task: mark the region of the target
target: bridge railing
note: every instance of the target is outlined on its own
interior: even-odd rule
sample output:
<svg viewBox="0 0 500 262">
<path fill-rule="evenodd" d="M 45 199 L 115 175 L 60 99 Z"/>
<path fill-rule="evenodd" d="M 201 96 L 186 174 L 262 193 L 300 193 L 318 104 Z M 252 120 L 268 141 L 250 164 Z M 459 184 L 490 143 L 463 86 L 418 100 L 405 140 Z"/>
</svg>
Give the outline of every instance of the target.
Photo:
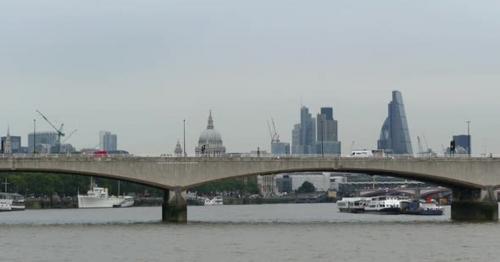
<svg viewBox="0 0 500 262">
<path fill-rule="evenodd" d="M 500 154 L 476 155 L 469 156 L 467 155 L 463 155 L 429 156 L 407 155 L 376 156 L 364 157 L 355 157 L 343 155 L 320 155 L 316 154 L 288 155 L 276 155 L 266 154 L 260 155 L 244 154 L 230 154 L 222 156 L 190 156 L 186 157 L 166 156 L 139 156 L 130 154 L 126 155 L 125 154 L 109 155 L 102 156 L 89 154 L 0 154 L 0 160 L 5 159 L 87 159 L 150 159 L 154 158 L 159 159 L 175 159 L 179 160 L 186 159 L 262 159 L 328 159 L 332 160 L 339 159 L 383 159 L 406 160 L 412 160 L 419 159 L 423 160 L 427 159 L 431 160 L 436 159 L 462 160 L 473 159 L 492 159 L 497 158 Z"/>
</svg>

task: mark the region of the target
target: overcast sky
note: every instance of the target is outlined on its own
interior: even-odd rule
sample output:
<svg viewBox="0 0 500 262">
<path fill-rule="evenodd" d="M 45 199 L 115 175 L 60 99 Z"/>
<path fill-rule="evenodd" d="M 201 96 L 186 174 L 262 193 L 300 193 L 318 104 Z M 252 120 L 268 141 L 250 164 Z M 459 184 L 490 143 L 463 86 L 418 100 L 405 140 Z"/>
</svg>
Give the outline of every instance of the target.
<svg viewBox="0 0 500 262">
<path fill-rule="evenodd" d="M 35 112 L 38 108 L 57 124 L 64 123 L 67 131 L 79 130 L 69 141 L 78 148 L 97 146 L 99 130 L 109 130 L 118 134 L 119 147 L 135 154 L 154 155 L 173 152 L 177 140 L 182 138 L 182 120 L 187 119 L 187 151 L 192 154 L 200 133 L 206 126 L 209 109 L 213 110 L 215 126 L 221 133 L 228 152 L 245 152 L 258 148 L 269 149 L 270 138 L 265 120 L 274 117 L 282 140 L 290 142 L 292 125 L 298 121 L 300 105 L 307 105 L 315 115 L 321 106 L 333 106 L 344 154 L 350 151 L 353 140 L 357 149 L 375 147 L 393 89 L 403 93 L 414 149 L 418 149 L 416 136 L 425 136 L 434 151 L 442 152 L 441 147 L 448 144 L 452 135 L 466 132 L 466 120 L 472 120 L 473 153 L 500 152 L 500 1 L 441 0 L 401 1 L 263 0 L 242 1 L 230 0 L 127 0 L 113 1 L 91 0 L 0 0 L 0 131 L 3 135 L 10 124 L 11 134 L 23 136 L 23 144 L 27 143 L 26 134 L 32 131 L 33 118 L 38 118 L 38 130 L 51 130 Z"/>
</svg>

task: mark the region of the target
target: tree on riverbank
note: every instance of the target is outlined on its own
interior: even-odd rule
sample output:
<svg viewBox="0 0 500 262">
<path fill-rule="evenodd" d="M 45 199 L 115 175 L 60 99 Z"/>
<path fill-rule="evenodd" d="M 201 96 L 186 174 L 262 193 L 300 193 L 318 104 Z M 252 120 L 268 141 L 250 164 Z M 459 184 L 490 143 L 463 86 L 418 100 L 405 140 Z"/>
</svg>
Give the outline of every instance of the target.
<svg viewBox="0 0 500 262">
<path fill-rule="evenodd" d="M 75 196 L 78 192 L 85 193 L 89 190 L 90 182 L 90 178 L 86 176 L 70 175 L 65 174 L 17 173 L 0 174 L 0 182 L 8 181 L 8 192 L 17 193 L 24 195 L 43 196 L 50 196 L 56 193 L 62 196 Z M 140 195 L 162 196 L 163 192 L 157 189 L 129 182 L 120 182 L 120 193 L 134 193 Z M 110 193 L 116 195 L 118 192 L 118 180 L 100 178 L 96 178 L 96 182 L 98 186 L 109 188 L 108 189 Z M 3 191 L 3 185 L 0 191 Z"/>
<path fill-rule="evenodd" d="M 297 189 L 297 193 L 312 193 L 316 191 L 316 190 L 315 186 L 311 183 L 307 181 L 306 181 Z"/>
</svg>

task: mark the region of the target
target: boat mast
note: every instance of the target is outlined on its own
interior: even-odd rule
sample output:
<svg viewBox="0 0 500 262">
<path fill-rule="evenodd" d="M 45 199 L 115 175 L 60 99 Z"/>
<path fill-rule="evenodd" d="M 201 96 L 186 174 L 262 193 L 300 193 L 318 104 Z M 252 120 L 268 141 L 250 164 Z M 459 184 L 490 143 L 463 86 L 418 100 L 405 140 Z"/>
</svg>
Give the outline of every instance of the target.
<svg viewBox="0 0 500 262">
<path fill-rule="evenodd" d="M 3 183 L 2 183 L 4 186 L 4 191 L 6 194 L 8 190 L 8 186 L 10 183 L 9 184 L 6 177 Z"/>
</svg>

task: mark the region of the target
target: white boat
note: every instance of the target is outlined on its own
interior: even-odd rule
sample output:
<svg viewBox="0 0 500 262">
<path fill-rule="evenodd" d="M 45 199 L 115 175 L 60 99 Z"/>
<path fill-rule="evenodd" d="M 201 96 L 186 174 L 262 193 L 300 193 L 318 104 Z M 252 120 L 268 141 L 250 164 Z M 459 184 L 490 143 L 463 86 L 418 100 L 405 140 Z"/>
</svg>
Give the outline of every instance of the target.
<svg viewBox="0 0 500 262">
<path fill-rule="evenodd" d="M 365 211 L 365 208 L 368 204 L 371 199 L 372 198 L 358 197 L 352 197 L 350 198 L 342 198 L 342 200 L 337 201 L 337 208 L 338 206 L 340 212 L 357 213 L 361 213 Z"/>
<path fill-rule="evenodd" d="M 128 207 L 133 206 L 134 202 L 134 198 L 130 196 L 109 196 L 107 188 L 99 187 L 94 184 L 91 188 L 87 193 L 87 195 L 82 195 L 78 194 L 77 199 L 78 197 L 78 208 L 101 208 L 124 207 Z"/>
<path fill-rule="evenodd" d="M 422 200 L 407 200 L 409 201 L 404 200 L 406 201 L 401 201 L 401 210 L 402 214 L 418 215 L 435 216 L 443 215 L 444 211 L 444 209 L 440 206 L 438 204 L 435 200 L 430 200 L 426 201 Z"/>
<path fill-rule="evenodd" d="M 108 189 L 100 187 L 94 186 L 87 193 L 87 195 L 82 195 L 78 194 L 78 208 L 110 208 L 116 205 L 121 205 L 122 200 L 115 196 L 108 196 Z"/>
<path fill-rule="evenodd" d="M 11 211 L 12 209 L 12 199 L 0 199 L 0 211 Z"/>
<path fill-rule="evenodd" d="M 223 198 L 221 196 L 217 196 L 211 199 L 207 198 L 206 198 L 204 202 L 205 207 L 206 206 L 223 205 Z"/>
<path fill-rule="evenodd" d="M 134 205 L 134 198 L 131 196 L 123 196 L 123 200 L 119 207 L 130 207 Z"/>
<path fill-rule="evenodd" d="M 389 214 L 400 214 L 401 212 L 401 201 L 406 200 L 408 199 L 406 198 L 395 196 L 378 196 L 371 198 L 371 199 L 368 204 L 365 208 L 365 212 L 375 212 Z"/>
<path fill-rule="evenodd" d="M 4 199 L 11 200 L 10 203 L 10 209 L 7 211 L 21 211 L 25 210 L 25 201 L 24 196 L 21 195 L 16 193 L 0 193 L 0 199 Z"/>
</svg>

